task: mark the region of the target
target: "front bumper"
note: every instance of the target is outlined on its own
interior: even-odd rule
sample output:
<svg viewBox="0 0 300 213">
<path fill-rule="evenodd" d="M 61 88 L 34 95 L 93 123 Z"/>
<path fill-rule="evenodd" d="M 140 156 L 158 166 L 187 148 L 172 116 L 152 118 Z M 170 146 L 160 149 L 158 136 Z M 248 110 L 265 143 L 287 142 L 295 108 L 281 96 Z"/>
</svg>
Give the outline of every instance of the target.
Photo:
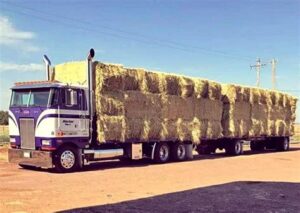
<svg viewBox="0 0 300 213">
<path fill-rule="evenodd" d="M 52 168 L 53 166 L 52 153 L 47 151 L 30 150 L 16 149 L 9 149 L 8 152 L 8 161 L 11 163 L 17 163 L 20 165 L 32 166 L 37 167 L 48 168 Z"/>
</svg>

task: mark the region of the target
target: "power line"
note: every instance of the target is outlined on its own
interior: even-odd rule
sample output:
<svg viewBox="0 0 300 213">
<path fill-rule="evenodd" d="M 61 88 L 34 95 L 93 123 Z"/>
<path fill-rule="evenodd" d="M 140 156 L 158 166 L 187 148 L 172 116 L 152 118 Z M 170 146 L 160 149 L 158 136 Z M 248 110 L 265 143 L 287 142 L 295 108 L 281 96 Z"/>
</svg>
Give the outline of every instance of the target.
<svg viewBox="0 0 300 213">
<path fill-rule="evenodd" d="M 53 15 L 51 18 L 34 14 L 27 14 L 29 13 L 13 10 L 10 8 L 5 8 L 6 12 L 10 12 L 26 16 L 40 19 L 40 20 L 54 23 L 66 26 L 73 28 L 77 30 L 79 29 L 80 30 L 87 31 L 99 34 L 102 34 L 119 38 L 124 39 L 133 40 L 139 42 L 148 44 L 153 45 L 162 45 L 157 42 L 148 42 L 148 41 L 137 38 L 134 39 L 130 37 L 116 34 L 114 33 L 97 30 L 91 28 L 80 26 L 70 23 L 59 20 L 53 19 Z M 163 45 L 170 48 L 178 49 L 179 50 L 186 51 L 190 52 L 190 51 L 184 48 L 177 47 L 166 44 Z"/>
<path fill-rule="evenodd" d="M 10 2 L 4 2 L 16 7 L 24 9 L 29 10 L 43 14 L 45 16 L 39 16 L 35 14 L 30 14 L 14 10 L 6 9 L 12 12 L 31 17 L 35 17 L 45 21 L 55 22 L 60 24 L 67 25 L 70 27 L 74 27 L 79 28 L 82 30 L 90 31 L 97 33 L 105 34 L 116 37 L 124 39 L 128 39 L 136 41 L 153 45 L 154 42 L 155 45 L 164 46 L 171 48 L 189 52 L 194 52 L 193 50 L 212 53 L 242 60 L 247 60 L 253 57 L 243 56 L 239 56 L 227 53 L 222 51 L 209 49 L 201 47 L 185 45 L 178 42 L 171 41 L 163 39 L 160 39 L 136 33 L 123 30 L 117 29 L 103 25 L 96 25 L 108 30 L 113 31 L 120 33 L 127 34 L 136 38 L 133 38 L 113 33 L 96 30 L 85 27 L 80 26 L 64 22 L 62 22 L 60 18 L 59 22 L 52 17 L 59 17 L 63 19 L 72 21 L 80 24 L 85 23 L 91 25 L 92 23 L 85 21 L 72 18 L 55 14 L 48 13 L 44 11 L 40 11 L 32 8 L 24 7 L 14 4 Z M 51 18 L 48 17 L 44 18 L 47 14 L 51 16 Z"/>
</svg>

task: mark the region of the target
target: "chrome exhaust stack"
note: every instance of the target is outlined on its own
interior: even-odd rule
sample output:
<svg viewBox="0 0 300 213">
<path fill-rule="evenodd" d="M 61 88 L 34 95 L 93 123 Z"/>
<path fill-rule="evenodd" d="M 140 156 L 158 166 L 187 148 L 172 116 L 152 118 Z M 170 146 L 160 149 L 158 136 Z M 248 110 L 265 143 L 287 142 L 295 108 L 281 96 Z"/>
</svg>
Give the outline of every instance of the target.
<svg viewBox="0 0 300 213">
<path fill-rule="evenodd" d="M 43 60 L 46 66 L 46 77 L 47 81 L 50 81 L 51 79 L 51 74 L 53 74 L 49 72 L 51 72 L 51 62 L 49 58 L 48 59 L 47 55 L 44 55 L 43 58 Z"/>
<path fill-rule="evenodd" d="M 95 52 L 93 48 L 91 49 L 90 50 L 87 59 L 87 72 L 88 90 L 88 94 L 89 104 L 88 102 L 89 108 L 90 121 L 89 128 L 89 143 L 92 143 L 93 137 L 93 128 L 94 110 L 94 104 L 93 100 L 94 94 L 93 90 L 94 86 L 93 77 L 93 61 L 92 61 L 95 55 Z"/>
</svg>

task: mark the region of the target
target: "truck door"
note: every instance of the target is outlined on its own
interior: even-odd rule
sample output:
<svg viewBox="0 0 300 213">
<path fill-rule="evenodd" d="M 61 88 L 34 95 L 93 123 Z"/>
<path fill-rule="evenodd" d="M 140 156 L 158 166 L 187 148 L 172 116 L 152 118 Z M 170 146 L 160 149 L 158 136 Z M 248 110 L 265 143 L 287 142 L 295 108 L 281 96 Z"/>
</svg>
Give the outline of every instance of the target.
<svg viewBox="0 0 300 213">
<path fill-rule="evenodd" d="M 61 116 L 61 129 L 66 137 L 70 136 L 79 136 L 81 133 L 81 117 L 82 111 L 79 110 L 81 110 L 80 97 L 79 93 L 80 93 L 79 89 L 78 89 L 67 88 L 63 90 L 62 95 L 62 100 L 63 106 L 62 108 L 60 118 Z"/>
</svg>

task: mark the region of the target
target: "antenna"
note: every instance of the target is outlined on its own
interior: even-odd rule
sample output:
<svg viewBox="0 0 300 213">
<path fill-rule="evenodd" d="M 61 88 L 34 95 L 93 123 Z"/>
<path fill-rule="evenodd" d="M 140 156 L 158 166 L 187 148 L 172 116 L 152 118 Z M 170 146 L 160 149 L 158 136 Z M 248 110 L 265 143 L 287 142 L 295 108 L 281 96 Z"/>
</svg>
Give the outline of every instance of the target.
<svg viewBox="0 0 300 213">
<path fill-rule="evenodd" d="M 256 68 L 256 86 L 259 87 L 260 87 L 260 72 L 262 67 L 265 66 L 266 66 L 266 64 L 262 64 L 260 58 L 257 58 L 256 63 L 255 65 L 250 65 L 251 70 L 252 68 Z"/>
</svg>

